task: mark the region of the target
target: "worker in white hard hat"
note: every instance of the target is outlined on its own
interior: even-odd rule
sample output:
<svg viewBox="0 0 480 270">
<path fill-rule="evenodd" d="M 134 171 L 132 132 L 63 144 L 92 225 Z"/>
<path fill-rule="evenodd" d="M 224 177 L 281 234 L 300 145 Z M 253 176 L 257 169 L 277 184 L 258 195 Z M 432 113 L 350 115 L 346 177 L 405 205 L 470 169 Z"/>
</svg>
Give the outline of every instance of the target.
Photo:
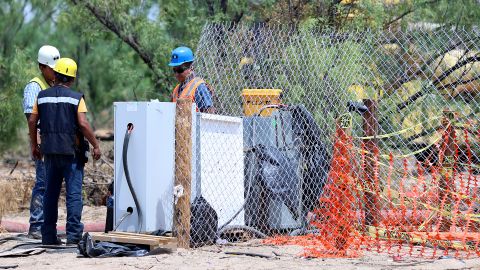
<svg viewBox="0 0 480 270">
<path fill-rule="evenodd" d="M 28 120 L 32 112 L 35 101 L 39 92 L 48 88 L 54 84 L 55 77 L 53 69 L 57 60 L 60 58 L 60 54 L 57 48 L 49 45 L 43 45 L 38 52 L 38 64 L 41 75 L 31 79 L 24 89 L 23 102 L 23 110 L 28 122 Z M 30 207 L 30 215 L 28 236 L 32 238 L 39 239 L 41 238 L 41 227 L 44 221 L 43 208 L 43 200 L 45 189 L 45 167 L 42 159 L 35 160 L 36 174 L 35 184 L 32 190 L 32 193 Z"/>
</svg>

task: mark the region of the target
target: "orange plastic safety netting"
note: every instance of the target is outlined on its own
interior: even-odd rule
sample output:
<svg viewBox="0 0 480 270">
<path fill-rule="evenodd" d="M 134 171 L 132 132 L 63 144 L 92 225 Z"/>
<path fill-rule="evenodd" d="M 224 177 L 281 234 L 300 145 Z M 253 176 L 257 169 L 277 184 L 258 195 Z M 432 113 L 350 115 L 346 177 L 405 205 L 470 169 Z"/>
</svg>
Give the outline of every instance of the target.
<svg viewBox="0 0 480 270">
<path fill-rule="evenodd" d="M 293 244 L 305 247 L 303 257 L 353 257 L 360 256 L 364 250 L 403 256 L 436 257 L 443 255 L 466 258 L 480 255 L 480 202 L 478 198 L 478 179 L 476 172 L 479 168 L 473 161 L 473 154 L 471 148 L 472 141 L 478 141 L 480 131 L 475 131 L 470 124 L 458 125 L 451 119 L 445 116 L 442 127 L 438 131 L 439 137 L 434 144 L 436 151 L 425 159 L 422 163 L 416 159 L 390 154 L 386 156 L 380 155 L 375 141 L 363 140 L 358 148 L 348 129 L 337 125 L 332 159 L 327 183 L 319 200 L 319 205 L 310 215 L 310 234 L 303 236 L 278 236 L 266 239 L 264 243 L 278 245 Z M 459 136 L 462 142 L 460 149 Z"/>
</svg>

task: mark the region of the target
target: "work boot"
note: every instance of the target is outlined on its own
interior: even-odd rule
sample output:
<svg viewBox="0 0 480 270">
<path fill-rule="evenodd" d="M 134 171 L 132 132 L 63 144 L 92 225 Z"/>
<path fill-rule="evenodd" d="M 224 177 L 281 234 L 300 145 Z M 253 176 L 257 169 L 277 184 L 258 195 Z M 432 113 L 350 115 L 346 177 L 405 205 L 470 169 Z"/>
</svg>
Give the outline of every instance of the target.
<svg viewBox="0 0 480 270">
<path fill-rule="evenodd" d="M 29 230 L 28 234 L 27 235 L 28 238 L 33 239 L 42 239 L 42 235 L 40 230 Z"/>
<path fill-rule="evenodd" d="M 80 241 L 80 239 L 75 240 L 69 239 L 67 239 L 66 244 L 67 245 L 77 245 Z"/>
<path fill-rule="evenodd" d="M 62 242 L 60 238 L 58 236 L 55 241 L 51 242 L 44 241 L 42 238 L 42 245 L 62 245 Z"/>
</svg>

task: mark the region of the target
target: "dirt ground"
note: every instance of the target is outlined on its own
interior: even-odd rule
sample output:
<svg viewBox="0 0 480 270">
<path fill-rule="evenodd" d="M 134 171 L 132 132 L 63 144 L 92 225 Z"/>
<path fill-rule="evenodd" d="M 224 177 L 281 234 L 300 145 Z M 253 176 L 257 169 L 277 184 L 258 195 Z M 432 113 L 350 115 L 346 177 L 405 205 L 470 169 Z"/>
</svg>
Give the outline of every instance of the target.
<svg viewBox="0 0 480 270">
<path fill-rule="evenodd" d="M 257 269 L 338 269 L 344 270 L 351 269 L 480 269 L 480 258 L 461 260 L 448 257 L 433 259 L 424 259 L 406 256 L 401 258 L 395 257 L 391 255 L 365 252 L 362 257 L 353 259 L 309 259 L 301 257 L 302 247 L 298 246 L 274 246 L 262 244 L 260 240 L 253 240 L 242 243 L 208 246 L 190 250 L 178 249 L 170 254 L 166 254 L 136 258 L 132 257 L 110 258 L 85 258 L 78 254 L 76 248 L 64 250 L 48 250 L 41 254 L 27 257 L 5 258 L 0 258 L 0 269 L 5 266 L 17 266 L 17 269 L 66 269 L 70 270 L 79 269 L 211 269 L 244 269 L 248 270 Z M 105 207 L 84 206 L 83 223 L 105 221 Z M 28 219 L 28 211 L 24 210 L 18 213 L 11 213 L 3 217 L 5 220 L 26 223 Z M 21 242 L 17 241 L 10 241 L 0 245 L 0 252 L 8 249 Z M 263 255 L 268 258 L 226 254 L 230 252 L 238 252 L 251 253 Z M 65 225 L 65 211 L 61 206 L 58 225 Z M 0 239 L 7 236 L 13 235 L 6 233 L 0 235 Z"/>
<path fill-rule="evenodd" d="M 309 259 L 301 257 L 302 247 L 298 246 L 277 246 L 263 245 L 260 240 L 252 240 L 248 242 L 232 244 L 208 246 L 192 250 L 179 249 L 169 254 L 142 257 L 102 258 L 85 258 L 80 256 L 75 248 L 63 250 L 47 250 L 42 254 L 25 257 L 0 258 L 0 269 L 4 269 L 9 266 L 19 269 L 66 269 L 70 270 L 79 269 L 223 269 L 328 269 L 339 269 L 343 270 L 352 269 L 480 269 L 480 258 L 461 260 L 448 257 L 432 259 L 425 259 L 405 256 L 401 258 L 386 254 L 380 254 L 373 252 L 364 252 L 362 257 L 353 259 Z M 10 174 L 15 164 L 14 160 L 0 164 L 0 188 L 3 183 L 5 188 L 2 192 L 6 191 L 14 193 L 0 195 L 0 220 L 3 206 L 4 211 L 3 220 L 27 224 L 29 215 L 28 209 L 29 199 L 29 193 L 34 180 L 33 163 L 25 159 L 20 161 L 15 170 Z M 93 206 L 91 201 L 84 206 L 82 221 L 86 223 L 95 223 L 104 222 L 106 211 L 105 206 Z M 101 170 L 93 170 L 86 182 L 90 184 L 94 182 L 90 179 L 96 176 L 96 181 L 103 185 L 108 182 L 108 167 Z M 8 233 L 1 233 L 0 238 L 0 253 L 22 242 L 16 241 L 9 241 L 2 244 L 1 238 L 13 235 Z M 65 206 L 60 205 L 58 225 L 65 225 Z M 226 254 L 230 252 L 237 252 L 261 254 L 267 257 Z"/>
<path fill-rule="evenodd" d="M 30 201 L 31 191 L 35 182 L 35 166 L 33 161 L 25 154 L 18 154 L 14 155 L 6 155 L 0 158 L 0 195 L 0 221 L 3 215 L 14 214 L 23 215 L 22 211 L 27 211 L 29 207 Z M 112 142 L 103 142 L 102 147 L 103 156 L 101 160 L 94 162 L 90 161 L 86 164 L 83 185 L 83 195 L 84 205 L 91 206 L 97 206 L 104 205 L 107 192 L 108 186 L 113 180 L 113 156 L 112 152 L 113 146 Z M 65 204 L 64 188 L 62 188 L 62 194 L 59 202 L 61 206 Z"/>
<path fill-rule="evenodd" d="M 75 249 L 60 251 L 50 250 L 41 254 L 18 258 L 0 258 L 0 268 L 7 266 L 18 266 L 18 269 L 66 269 L 70 270 L 77 269 L 201 269 L 301 269 L 340 269 L 344 270 L 351 269 L 480 269 L 480 259 L 459 260 L 451 258 L 432 260 L 413 258 L 404 258 L 400 260 L 395 260 L 390 256 L 375 254 L 365 254 L 362 258 L 354 259 L 306 259 L 298 256 L 302 249 L 297 246 L 262 246 L 257 239 L 247 243 L 219 246 L 210 246 L 192 250 L 179 249 L 171 254 L 141 257 L 99 258 L 89 258 L 79 257 Z M 244 255 L 231 255 L 227 252 L 241 252 L 256 253 L 268 256 L 268 258 L 252 257 Z M 8 243 L 0 246 L 2 250 L 14 244 Z"/>
</svg>

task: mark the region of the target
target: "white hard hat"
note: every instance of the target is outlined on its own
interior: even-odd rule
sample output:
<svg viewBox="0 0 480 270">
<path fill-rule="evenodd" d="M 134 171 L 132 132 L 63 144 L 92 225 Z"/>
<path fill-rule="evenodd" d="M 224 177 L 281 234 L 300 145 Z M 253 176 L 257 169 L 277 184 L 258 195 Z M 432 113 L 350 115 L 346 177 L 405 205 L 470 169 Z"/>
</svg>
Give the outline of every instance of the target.
<svg viewBox="0 0 480 270">
<path fill-rule="evenodd" d="M 60 54 L 57 48 L 54 47 L 49 45 L 44 45 L 39 49 L 38 54 L 38 62 L 41 64 L 47 65 L 52 68 L 54 68 L 56 61 L 60 58 Z"/>
</svg>

